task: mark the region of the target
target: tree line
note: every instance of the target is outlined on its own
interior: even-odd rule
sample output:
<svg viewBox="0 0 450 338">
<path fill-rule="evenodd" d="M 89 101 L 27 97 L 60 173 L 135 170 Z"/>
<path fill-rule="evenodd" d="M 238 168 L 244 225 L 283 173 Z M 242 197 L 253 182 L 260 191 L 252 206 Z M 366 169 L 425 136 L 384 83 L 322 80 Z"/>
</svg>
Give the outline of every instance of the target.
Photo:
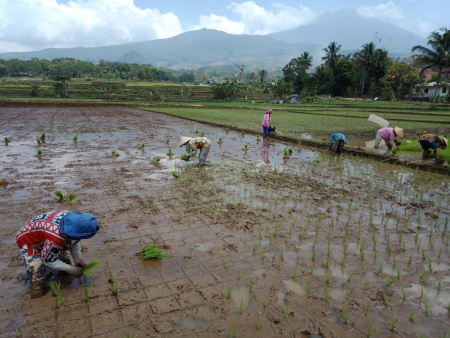
<svg viewBox="0 0 450 338">
<path fill-rule="evenodd" d="M 443 27 L 439 31 L 435 31 L 428 37 L 427 46 L 413 46 L 412 52 L 420 52 L 407 59 L 400 60 L 389 57 L 388 52 L 378 47 L 372 42 L 366 43 L 355 53 L 347 55 L 340 54 L 341 45 L 334 41 L 323 49 L 324 55 L 319 66 L 313 68 L 313 58 L 309 52 L 305 52 L 285 65 L 279 73 L 262 69 L 247 71 L 245 65 L 236 65 L 237 72 L 216 69 L 189 71 L 175 73 L 158 67 L 128 63 L 111 62 L 103 60 L 96 64 L 71 58 L 59 58 L 51 61 L 35 58 L 28 60 L 11 59 L 7 60 L 0 59 L 0 77 L 15 77 L 24 76 L 56 79 L 61 76 L 67 76 L 71 78 L 90 78 L 159 82 L 166 81 L 184 83 L 206 82 L 212 79 L 214 83 L 213 92 L 215 98 L 220 99 L 232 100 L 240 96 L 245 97 L 253 91 L 259 89 L 269 97 L 284 99 L 293 93 L 298 93 L 303 100 L 312 100 L 317 95 L 328 95 L 332 97 L 379 97 L 386 100 L 398 99 L 402 100 L 410 96 L 426 80 L 422 73 L 427 69 L 435 70 L 436 75 L 433 79 L 440 87 L 443 70 L 450 66 L 450 31 Z"/>
</svg>

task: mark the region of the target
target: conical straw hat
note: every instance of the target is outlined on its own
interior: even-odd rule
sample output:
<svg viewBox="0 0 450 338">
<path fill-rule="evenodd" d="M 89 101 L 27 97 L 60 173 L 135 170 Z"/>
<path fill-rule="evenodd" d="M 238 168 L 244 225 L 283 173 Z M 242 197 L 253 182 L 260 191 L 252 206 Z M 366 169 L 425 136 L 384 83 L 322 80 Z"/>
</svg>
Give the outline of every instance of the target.
<svg viewBox="0 0 450 338">
<path fill-rule="evenodd" d="M 394 127 L 394 130 L 396 134 L 399 138 L 403 138 L 404 134 L 403 133 L 403 129 L 398 127 Z"/>
<path fill-rule="evenodd" d="M 444 146 L 440 146 L 440 149 L 446 149 L 448 145 L 448 140 L 445 138 L 441 136 L 438 137 L 446 144 Z"/>
<path fill-rule="evenodd" d="M 182 136 L 180 139 L 179 147 L 183 146 L 185 144 L 193 138 L 191 137 L 186 137 Z"/>
</svg>

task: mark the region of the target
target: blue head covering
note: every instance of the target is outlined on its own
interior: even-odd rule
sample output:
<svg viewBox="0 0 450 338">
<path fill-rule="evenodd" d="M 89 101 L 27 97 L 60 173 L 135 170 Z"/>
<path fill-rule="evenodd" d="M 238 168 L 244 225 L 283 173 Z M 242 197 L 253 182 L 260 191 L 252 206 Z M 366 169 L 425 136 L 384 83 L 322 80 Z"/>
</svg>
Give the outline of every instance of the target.
<svg viewBox="0 0 450 338">
<path fill-rule="evenodd" d="M 99 229 L 98 223 L 96 217 L 90 213 L 70 212 L 62 218 L 60 225 L 60 232 L 70 238 L 78 240 L 81 239 L 85 239 L 93 237 L 97 233 Z"/>
</svg>

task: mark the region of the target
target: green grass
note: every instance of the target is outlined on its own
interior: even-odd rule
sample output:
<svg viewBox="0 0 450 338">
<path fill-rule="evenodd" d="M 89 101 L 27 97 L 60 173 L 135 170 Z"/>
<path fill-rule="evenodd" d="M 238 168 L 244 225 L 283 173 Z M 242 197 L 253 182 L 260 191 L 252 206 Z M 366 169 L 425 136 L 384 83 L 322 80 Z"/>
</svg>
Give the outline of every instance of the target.
<svg viewBox="0 0 450 338">
<path fill-rule="evenodd" d="M 163 254 L 162 249 L 155 247 L 157 246 L 152 246 L 146 245 L 141 249 L 139 253 L 143 259 L 147 260 L 148 259 L 159 259 L 159 260 L 165 257 L 170 257 L 172 256 Z"/>
<path fill-rule="evenodd" d="M 406 151 L 419 152 L 423 152 L 423 150 L 417 140 L 406 140 L 401 142 L 403 143 L 397 147 L 398 151 Z M 445 148 L 447 149 L 441 149 L 439 150 L 440 158 L 445 160 L 450 161 L 450 148 Z M 434 158 L 434 152 L 435 151 L 431 150 L 429 156 L 429 158 Z"/>
<path fill-rule="evenodd" d="M 378 126 L 366 119 L 373 110 L 362 107 L 353 107 L 352 112 L 347 114 L 349 108 L 336 105 L 327 110 L 319 105 L 309 105 L 294 106 L 287 105 L 273 107 L 272 123 L 277 126 L 277 131 L 286 136 L 298 137 L 300 133 L 309 131 L 322 132 L 333 132 L 337 130 L 345 132 L 362 132 L 367 131 L 376 132 Z M 142 107 L 144 109 L 161 112 L 180 117 L 188 118 L 193 120 L 254 131 L 261 132 L 261 121 L 265 111 L 271 104 L 262 104 L 254 105 L 241 103 L 232 105 L 224 104 L 220 107 L 212 107 L 211 104 L 204 108 L 192 107 Z M 420 130 L 432 128 L 446 127 L 450 128 L 450 109 L 446 108 L 439 116 L 431 116 L 429 110 L 419 110 L 415 116 L 397 113 L 376 113 L 392 122 L 390 123 L 400 125 L 405 129 L 413 129 Z M 403 121 L 394 121 L 399 118 Z"/>
</svg>

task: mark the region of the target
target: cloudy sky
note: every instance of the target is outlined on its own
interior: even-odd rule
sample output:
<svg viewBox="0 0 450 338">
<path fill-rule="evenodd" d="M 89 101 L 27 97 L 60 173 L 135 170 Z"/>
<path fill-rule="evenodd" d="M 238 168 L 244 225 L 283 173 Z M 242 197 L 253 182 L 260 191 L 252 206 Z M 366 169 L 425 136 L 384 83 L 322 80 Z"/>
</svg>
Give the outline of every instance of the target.
<svg viewBox="0 0 450 338">
<path fill-rule="evenodd" d="M 172 37 L 183 32 L 204 28 L 210 28 L 220 30 L 233 34 L 266 34 L 295 28 L 309 23 L 322 14 L 343 9 L 356 9 L 361 16 L 382 19 L 424 37 L 433 31 L 445 26 L 450 28 L 450 20 L 448 16 L 448 0 L 270 0 L 237 1 L 227 0 L 0 0 L 0 52 L 39 50 L 52 47 L 73 47 L 80 46 L 89 47 L 107 45 Z"/>
</svg>

